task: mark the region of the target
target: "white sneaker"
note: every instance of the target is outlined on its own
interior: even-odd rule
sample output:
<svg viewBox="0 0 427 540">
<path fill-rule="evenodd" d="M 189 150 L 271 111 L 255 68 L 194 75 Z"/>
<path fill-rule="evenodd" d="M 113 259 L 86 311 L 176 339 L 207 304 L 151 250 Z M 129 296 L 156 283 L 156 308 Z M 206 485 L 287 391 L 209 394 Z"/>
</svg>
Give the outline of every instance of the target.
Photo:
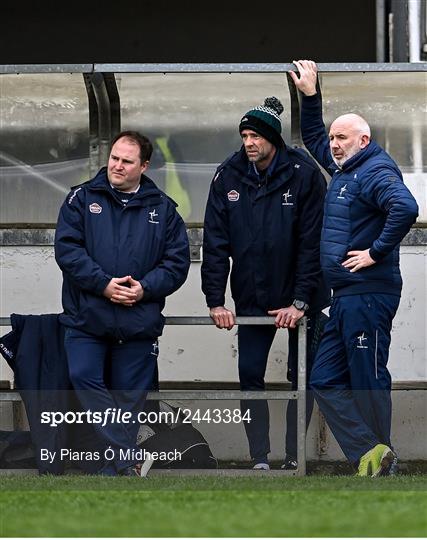
<svg viewBox="0 0 427 540">
<path fill-rule="evenodd" d="M 260 470 L 269 471 L 270 469 L 270 467 L 268 463 L 257 463 L 253 466 L 253 470 Z"/>
</svg>

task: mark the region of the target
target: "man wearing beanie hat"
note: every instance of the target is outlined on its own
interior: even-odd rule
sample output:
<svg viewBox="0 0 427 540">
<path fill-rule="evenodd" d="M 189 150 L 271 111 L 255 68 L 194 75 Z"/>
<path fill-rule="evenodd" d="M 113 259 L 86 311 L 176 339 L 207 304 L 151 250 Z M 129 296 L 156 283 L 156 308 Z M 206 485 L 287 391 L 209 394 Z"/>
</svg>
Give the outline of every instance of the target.
<svg viewBox="0 0 427 540">
<path fill-rule="evenodd" d="M 276 148 L 281 147 L 284 143 L 280 133 L 282 129 L 280 115 L 284 110 L 280 101 L 276 97 L 265 98 L 264 106 L 258 106 L 250 111 L 240 120 L 239 131 L 241 135 L 244 130 L 252 130 L 266 139 Z"/>
<path fill-rule="evenodd" d="M 240 121 L 239 130 L 243 144 L 239 151 L 233 154 L 219 166 L 212 182 L 205 212 L 202 275 L 202 288 L 213 320 L 218 328 L 231 330 L 235 322 L 235 314 L 225 307 L 225 294 L 231 259 L 233 263 L 230 277 L 231 289 L 237 316 L 275 316 L 275 325 L 240 326 L 238 330 L 239 364 L 240 390 L 265 390 L 264 378 L 268 356 L 277 328 L 287 328 L 289 333 L 288 378 L 295 390 L 297 383 L 297 335 L 296 322 L 305 315 L 309 318 L 307 357 L 308 371 L 318 345 L 325 317 L 320 311 L 329 304 L 329 292 L 322 282 L 319 255 L 319 247 L 326 182 L 318 167 L 305 151 L 287 146 L 281 135 L 282 128 L 280 117 L 284 107 L 276 97 L 269 97 L 262 104 L 247 112 Z M 269 438 L 269 412 L 266 400 L 241 401 L 242 415 L 251 420 L 244 422 L 254 469 L 268 470 Z M 296 400 L 290 400 L 287 409 L 286 454 L 283 469 L 296 469 Z M 314 400 L 307 398 L 307 421 L 310 417 Z"/>
</svg>

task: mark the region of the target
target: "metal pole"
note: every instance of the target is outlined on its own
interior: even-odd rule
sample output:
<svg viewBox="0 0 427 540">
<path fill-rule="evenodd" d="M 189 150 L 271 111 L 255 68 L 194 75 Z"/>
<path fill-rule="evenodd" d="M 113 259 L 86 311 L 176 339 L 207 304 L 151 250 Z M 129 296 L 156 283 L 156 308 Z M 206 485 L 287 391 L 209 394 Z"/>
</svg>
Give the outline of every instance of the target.
<svg viewBox="0 0 427 540">
<path fill-rule="evenodd" d="M 208 316 L 165 316 L 165 325 L 214 325 L 213 320 Z M 272 325 L 275 321 L 275 317 L 271 316 L 238 316 L 236 319 L 236 325 Z M 11 322 L 10 317 L 0 317 L 0 326 L 10 326 Z M 299 325 L 304 325 L 304 317 L 299 323 Z"/>
<path fill-rule="evenodd" d="M 298 387 L 297 410 L 297 457 L 298 467 L 297 474 L 301 476 L 306 475 L 306 360 L 307 338 L 307 318 L 303 316 L 298 327 Z"/>
<path fill-rule="evenodd" d="M 303 146 L 300 127 L 300 106 L 298 96 L 298 91 L 292 79 L 287 72 L 287 79 L 290 97 L 291 105 L 291 144 L 299 147 Z"/>
<path fill-rule="evenodd" d="M 408 7 L 408 17 L 409 39 L 409 62 L 421 62 L 421 0 L 409 0 Z"/>
<path fill-rule="evenodd" d="M 103 74 L 97 73 L 91 74 L 91 80 L 92 86 L 98 109 L 98 125 L 99 159 L 98 168 L 99 168 L 106 164 L 109 154 L 111 138 L 111 130 L 110 97 L 107 90 Z"/>
<path fill-rule="evenodd" d="M 98 172 L 100 160 L 99 154 L 100 150 L 99 145 L 99 115 L 98 106 L 92 83 L 92 75 L 84 72 L 83 77 L 86 89 L 88 100 L 89 126 L 89 173 L 91 178 Z"/>
<path fill-rule="evenodd" d="M 385 0 L 376 0 L 376 58 L 377 62 L 386 62 L 386 54 L 385 52 L 386 48 L 385 33 L 386 21 L 385 17 L 386 15 Z"/>
</svg>

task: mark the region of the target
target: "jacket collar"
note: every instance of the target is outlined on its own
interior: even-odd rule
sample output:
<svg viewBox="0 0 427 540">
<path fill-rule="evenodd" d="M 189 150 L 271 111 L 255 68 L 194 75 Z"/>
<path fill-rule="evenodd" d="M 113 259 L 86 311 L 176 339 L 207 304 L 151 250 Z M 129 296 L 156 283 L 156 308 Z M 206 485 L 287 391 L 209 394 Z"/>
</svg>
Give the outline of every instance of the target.
<svg viewBox="0 0 427 540">
<path fill-rule="evenodd" d="M 342 171 L 347 171 L 359 166 L 367 160 L 373 156 L 380 154 L 382 150 L 375 141 L 371 141 L 365 148 L 361 150 L 356 154 L 346 161 L 341 168 Z"/>
<path fill-rule="evenodd" d="M 141 186 L 137 193 L 134 194 L 129 204 L 135 205 L 139 204 L 144 200 L 148 198 L 152 199 L 161 197 L 162 193 L 151 179 L 144 175 L 141 175 Z M 120 196 L 111 186 L 107 176 L 107 168 L 103 167 L 89 183 L 88 188 L 95 191 L 104 191 L 108 193 L 118 201 L 120 201 Z"/>
<path fill-rule="evenodd" d="M 263 179 L 266 175 L 268 177 L 272 177 L 277 165 L 278 155 L 279 157 L 279 153 L 277 149 L 272 160 L 266 171 L 259 172 L 255 164 L 255 163 L 248 161 L 248 174 L 254 176 L 258 181 L 262 177 Z"/>
</svg>

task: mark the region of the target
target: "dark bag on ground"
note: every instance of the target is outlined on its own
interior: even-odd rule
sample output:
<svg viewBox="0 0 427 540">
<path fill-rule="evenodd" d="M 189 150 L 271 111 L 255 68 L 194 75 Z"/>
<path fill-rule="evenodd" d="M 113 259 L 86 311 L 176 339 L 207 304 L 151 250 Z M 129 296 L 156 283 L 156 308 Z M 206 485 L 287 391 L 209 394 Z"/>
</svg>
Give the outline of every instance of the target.
<svg viewBox="0 0 427 540">
<path fill-rule="evenodd" d="M 36 455 L 29 431 L 0 431 L 0 469 L 33 469 L 37 468 L 36 459 Z"/>
<path fill-rule="evenodd" d="M 199 430 L 198 430 L 190 423 L 183 423 L 183 416 L 178 414 L 178 409 L 164 402 L 159 402 L 160 410 L 173 412 L 173 416 L 175 421 L 167 423 L 153 423 L 141 425 L 138 435 L 137 444 L 139 448 L 150 453 L 165 453 L 168 457 L 166 460 L 164 454 L 160 457 L 164 458 L 154 461 L 153 468 L 196 469 L 214 469 L 218 467 L 217 460 L 213 455 L 208 443 Z"/>
</svg>

